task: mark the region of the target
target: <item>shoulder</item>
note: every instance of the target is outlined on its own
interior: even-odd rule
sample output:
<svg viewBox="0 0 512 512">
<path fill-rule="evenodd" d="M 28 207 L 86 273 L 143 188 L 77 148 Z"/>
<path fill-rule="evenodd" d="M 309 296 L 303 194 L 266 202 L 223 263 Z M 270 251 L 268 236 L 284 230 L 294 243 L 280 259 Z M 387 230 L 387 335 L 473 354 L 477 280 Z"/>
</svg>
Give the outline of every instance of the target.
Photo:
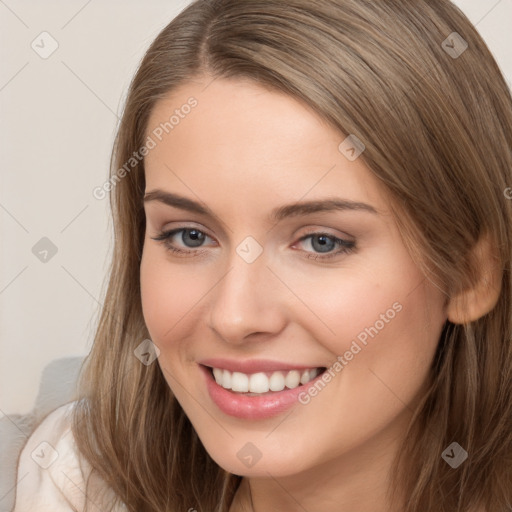
<svg viewBox="0 0 512 512">
<path fill-rule="evenodd" d="M 15 506 L 12 512 L 26 512 L 30 511 L 47 512 L 82 511 L 85 506 L 85 484 L 91 468 L 85 460 L 79 456 L 72 430 L 72 417 L 77 401 L 73 401 L 62 406 L 49 413 L 36 427 L 26 442 L 19 456 L 17 468 Z"/>
<path fill-rule="evenodd" d="M 80 510 L 80 497 L 77 493 L 78 488 L 82 488 L 84 476 L 81 472 L 75 449 L 74 440 L 71 428 L 71 415 L 76 402 L 71 402 L 58 408 L 47 415 L 34 430 L 26 442 L 19 456 L 16 481 L 16 500 L 13 512 L 22 512 L 32 510 Z"/>
</svg>

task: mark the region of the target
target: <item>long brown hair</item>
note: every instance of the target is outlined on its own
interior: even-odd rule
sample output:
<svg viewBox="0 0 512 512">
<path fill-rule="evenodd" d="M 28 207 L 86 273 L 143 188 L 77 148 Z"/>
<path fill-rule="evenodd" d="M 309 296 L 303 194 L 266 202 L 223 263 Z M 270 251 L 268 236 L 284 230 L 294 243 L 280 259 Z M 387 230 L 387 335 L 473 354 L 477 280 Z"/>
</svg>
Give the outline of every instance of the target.
<svg viewBox="0 0 512 512">
<path fill-rule="evenodd" d="M 73 427 L 78 449 L 93 468 L 87 494 L 92 503 L 98 503 L 93 483 L 104 481 L 131 512 L 170 511 L 227 512 L 242 477 L 227 473 L 210 458 L 163 377 L 158 364 L 143 365 L 133 351 L 149 335 L 141 311 L 139 272 L 145 229 L 143 202 L 145 183 L 143 158 L 125 165 L 147 142 L 148 118 L 156 102 L 178 86 L 198 76 L 248 79 L 293 96 L 311 107 L 342 134 L 354 134 L 365 144 L 364 161 L 393 199 L 393 210 L 405 241 L 430 280 L 434 278 L 450 297 L 476 279 L 469 252 L 483 233 L 492 233 L 501 277 L 501 296 L 492 311 L 472 323 L 460 324 L 446 322 L 432 366 L 426 392 L 414 415 L 395 466 L 392 488 L 405 492 L 407 512 L 470 512 L 482 505 L 489 512 L 504 512 L 512 508 L 512 306 L 511 297 L 512 203 L 504 192 L 512 185 L 512 99 L 504 78 L 482 38 L 460 10 L 447 0 L 196 0 L 162 30 L 145 55 L 132 82 L 112 156 L 110 182 L 115 243 L 106 294 L 93 347 L 83 367 Z M 455 471 L 440 456 L 454 440 L 468 452 L 469 458 Z"/>
</svg>

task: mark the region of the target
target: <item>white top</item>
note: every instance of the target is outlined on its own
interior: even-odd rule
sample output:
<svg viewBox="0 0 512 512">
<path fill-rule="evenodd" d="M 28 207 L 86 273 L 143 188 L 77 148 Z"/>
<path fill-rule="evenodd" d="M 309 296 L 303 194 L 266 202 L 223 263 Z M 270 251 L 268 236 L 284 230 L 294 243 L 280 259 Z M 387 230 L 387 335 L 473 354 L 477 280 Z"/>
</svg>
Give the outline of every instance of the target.
<svg viewBox="0 0 512 512">
<path fill-rule="evenodd" d="M 81 512 L 85 507 L 85 481 L 90 472 L 91 467 L 82 457 L 78 455 L 74 437 L 71 429 L 71 413 L 76 400 L 57 408 L 43 419 L 28 439 L 20 454 L 18 463 L 16 497 L 15 506 L 12 512 Z M 114 496 L 112 490 L 105 488 L 106 496 Z M 126 507 L 122 506 L 115 509 L 117 511 L 125 511 Z"/>
</svg>

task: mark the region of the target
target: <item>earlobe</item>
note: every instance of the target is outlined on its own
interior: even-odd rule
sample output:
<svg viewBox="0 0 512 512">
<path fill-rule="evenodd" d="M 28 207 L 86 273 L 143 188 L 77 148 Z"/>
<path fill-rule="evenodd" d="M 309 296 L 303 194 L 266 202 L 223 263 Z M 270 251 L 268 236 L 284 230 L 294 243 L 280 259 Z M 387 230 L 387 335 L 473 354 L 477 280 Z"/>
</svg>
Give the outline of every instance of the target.
<svg viewBox="0 0 512 512">
<path fill-rule="evenodd" d="M 502 270 L 499 264 L 499 259 L 495 253 L 495 246 L 491 237 L 487 234 L 484 234 L 474 247 L 471 254 L 476 280 L 473 285 L 459 292 L 450 299 L 447 306 L 447 316 L 449 321 L 456 324 L 464 324 L 475 321 L 487 314 L 495 307 L 498 301 L 501 290 L 501 286 Z"/>
</svg>

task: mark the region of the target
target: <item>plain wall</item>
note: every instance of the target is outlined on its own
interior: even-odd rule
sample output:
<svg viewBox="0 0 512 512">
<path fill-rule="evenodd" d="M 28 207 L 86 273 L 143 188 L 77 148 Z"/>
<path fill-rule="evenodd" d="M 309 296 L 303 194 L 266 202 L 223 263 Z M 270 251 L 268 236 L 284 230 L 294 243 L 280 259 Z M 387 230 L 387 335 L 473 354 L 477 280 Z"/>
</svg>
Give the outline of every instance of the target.
<svg viewBox="0 0 512 512">
<path fill-rule="evenodd" d="M 2 160 L 0 175 L 0 344 L 0 414 L 25 414 L 33 409 L 44 367 L 55 359 L 86 355 L 90 349 L 104 290 L 103 285 L 112 248 L 111 222 L 109 218 L 108 199 L 96 199 L 91 192 L 107 180 L 111 147 L 126 91 L 138 63 L 153 38 L 189 1 L 164 0 L 144 2 L 104 0 L 43 2 L 6 0 L 0 3 L 1 68 L 0 73 L 0 124 Z M 457 0 L 456 4 L 468 15 L 488 44 L 510 84 L 512 76 L 512 39 L 510 28 L 512 1 Z M 58 43 L 57 51 L 44 59 L 31 47 L 32 41 L 39 53 L 49 52 L 54 41 Z M 52 256 L 51 246 L 43 237 L 48 238 L 58 251 Z M 44 30 L 52 36 L 39 36 Z"/>
</svg>

